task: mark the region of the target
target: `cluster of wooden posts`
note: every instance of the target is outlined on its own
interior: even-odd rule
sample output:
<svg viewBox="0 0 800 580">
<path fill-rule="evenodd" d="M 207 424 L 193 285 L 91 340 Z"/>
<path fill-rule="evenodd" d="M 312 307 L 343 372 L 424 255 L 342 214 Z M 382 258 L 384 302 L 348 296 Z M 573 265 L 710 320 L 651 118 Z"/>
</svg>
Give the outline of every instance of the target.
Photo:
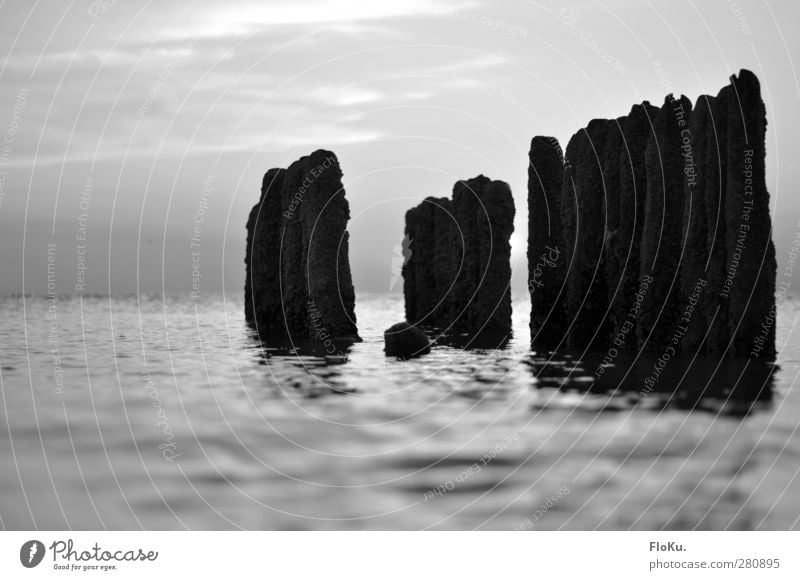
<svg viewBox="0 0 800 580">
<path fill-rule="evenodd" d="M 646 102 L 634 105 L 626 117 L 592 121 L 570 139 L 564 154 L 555 137 L 535 137 L 531 143 L 528 172 L 528 289 L 531 299 L 531 342 L 537 349 L 616 349 L 633 352 L 671 349 L 677 352 L 727 354 L 744 357 L 772 357 L 775 353 L 775 254 L 765 177 L 766 114 L 757 77 L 745 69 L 715 96 L 701 95 L 694 105 L 685 97 L 667 96 L 660 108 Z M 320 150 L 284 169 L 274 169 L 265 174 L 261 198 L 248 220 L 246 316 L 263 337 L 321 338 L 319 334 L 358 341 L 353 305 L 355 300 L 348 259 L 348 208 L 335 155 Z M 403 267 L 406 320 L 411 324 L 435 328 L 437 333 L 493 337 L 500 343 L 511 334 L 510 254 L 515 208 L 509 184 L 480 176 L 455 183 L 452 198 L 429 197 L 405 214 L 405 245 L 409 256 Z"/>
</svg>

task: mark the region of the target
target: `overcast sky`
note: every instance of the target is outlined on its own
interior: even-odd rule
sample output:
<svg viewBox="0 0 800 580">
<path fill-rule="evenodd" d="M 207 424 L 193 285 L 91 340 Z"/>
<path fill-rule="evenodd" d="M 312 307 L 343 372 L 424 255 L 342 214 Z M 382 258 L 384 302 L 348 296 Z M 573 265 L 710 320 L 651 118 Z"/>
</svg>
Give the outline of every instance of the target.
<svg viewBox="0 0 800 580">
<path fill-rule="evenodd" d="M 768 115 L 767 170 L 780 268 L 800 223 L 800 133 L 800 88 L 792 56 L 800 53 L 798 7 L 795 2 L 656 1 L 490 2 L 452 0 L 219 2 L 179 0 L 155 3 L 120 0 L 41 2 L 14 0 L 0 3 L 0 178 L 0 292 L 46 293 L 48 254 L 55 265 L 56 292 L 72 292 L 83 279 L 86 291 L 104 293 L 187 291 L 192 284 L 191 238 L 198 215 L 202 222 L 199 242 L 203 290 L 242 290 L 245 216 L 258 197 L 262 173 L 322 146 L 339 154 L 351 210 L 351 262 L 357 291 L 385 292 L 403 286 L 394 276 L 405 211 L 427 195 L 449 196 L 454 181 L 482 174 L 510 182 L 518 208 L 513 243 L 514 295 L 524 292 L 525 273 L 527 149 L 533 135 L 555 135 L 562 144 L 593 117 L 619 117 L 643 99 L 660 105 L 668 91 L 695 99 L 702 93 L 716 94 L 731 74 L 748 67 L 760 77 Z"/>
</svg>

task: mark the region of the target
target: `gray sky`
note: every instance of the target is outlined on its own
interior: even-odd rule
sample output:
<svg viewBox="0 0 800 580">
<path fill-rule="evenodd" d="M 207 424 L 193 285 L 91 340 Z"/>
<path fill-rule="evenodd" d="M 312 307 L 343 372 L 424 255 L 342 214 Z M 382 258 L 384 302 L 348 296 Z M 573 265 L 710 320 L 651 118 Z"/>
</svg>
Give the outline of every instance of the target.
<svg viewBox="0 0 800 580">
<path fill-rule="evenodd" d="M 555 135 L 562 144 L 592 118 L 625 115 L 633 103 L 647 99 L 660 106 L 665 94 L 715 94 L 739 68 L 750 68 L 760 77 L 768 115 L 767 169 L 780 269 L 800 223 L 799 84 L 792 56 L 799 53 L 800 10 L 795 2 L 729 1 L 495 2 L 449 0 L 212 2 L 180 0 L 149 4 L 129 0 L 62 3 L 13 0 L 0 6 L 0 237 L 0 293 L 24 291 L 32 293 L 46 293 L 49 242 L 57 292 L 70 293 L 83 280 L 85 292 L 122 293 L 190 290 L 193 270 L 191 239 L 197 219 L 202 221 L 197 239 L 202 289 L 240 291 L 243 279 L 244 226 L 248 209 L 257 201 L 262 173 L 322 146 L 338 153 L 351 206 L 351 263 L 357 292 L 401 290 L 394 277 L 405 211 L 427 195 L 449 196 L 454 181 L 482 173 L 511 183 L 518 208 L 513 242 L 515 296 L 525 291 L 527 149 L 534 134 Z"/>
</svg>

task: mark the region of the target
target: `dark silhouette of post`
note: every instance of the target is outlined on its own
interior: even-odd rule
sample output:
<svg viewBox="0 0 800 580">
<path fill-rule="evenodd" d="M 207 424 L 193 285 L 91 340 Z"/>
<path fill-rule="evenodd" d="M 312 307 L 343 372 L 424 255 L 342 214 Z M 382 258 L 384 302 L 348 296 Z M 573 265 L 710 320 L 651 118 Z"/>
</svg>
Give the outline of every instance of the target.
<svg viewBox="0 0 800 580">
<path fill-rule="evenodd" d="M 708 294 L 709 263 L 708 228 L 708 208 L 707 172 L 703 166 L 706 158 L 709 139 L 708 131 L 711 124 L 711 114 L 709 103 L 712 97 L 704 95 L 699 97 L 692 112 L 689 126 L 681 130 L 681 149 L 683 160 L 684 193 L 683 236 L 685 243 L 681 272 L 681 290 L 680 299 L 685 308 L 691 306 L 693 310 L 686 326 L 686 331 L 682 345 L 683 350 L 691 354 L 705 351 L 705 338 L 709 323 L 708 313 L 708 305 L 710 298 Z"/>
<path fill-rule="evenodd" d="M 645 153 L 647 142 L 653 131 L 653 123 L 659 109 L 646 101 L 641 104 L 634 105 L 622 124 L 622 141 L 618 164 L 619 176 L 619 218 L 617 230 L 611 233 L 608 245 L 615 256 L 614 261 L 618 264 L 620 281 L 614 297 L 611 301 L 612 342 L 615 347 L 630 351 L 637 350 L 637 327 L 641 301 L 639 297 L 645 294 L 640 277 L 640 264 L 641 242 L 644 221 L 647 184 Z M 614 290 L 613 280 L 609 284 L 612 294 Z"/>
<path fill-rule="evenodd" d="M 564 308 L 564 298 L 565 250 L 563 245 L 561 215 L 561 198 L 564 176 L 564 162 L 562 149 L 554 137 L 537 136 L 532 139 L 529 155 L 528 178 L 528 289 L 531 299 L 530 325 L 532 345 L 544 348 L 555 348 L 565 338 L 566 320 Z"/>
<path fill-rule="evenodd" d="M 603 184 L 605 195 L 605 205 L 606 219 L 604 245 L 604 254 L 608 293 L 608 314 L 609 342 L 613 341 L 621 332 L 625 317 L 624 306 L 620 301 L 623 274 L 626 263 L 626 248 L 621 248 L 619 234 L 621 210 L 621 177 L 620 164 L 624 141 L 623 133 L 625 117 L 621 117 L 611 121 L 608 125 L 605 145 L 601 156 L 603 172 Z"/>
<path fill-rule="evenodd" d="M 507 183 L 500 181 L 489 181 L 480 193 L 481 208 L 477 217 L 477 237 L 479 241 L 478 266 L 478 275 L 474 300 L 468 311 L 471 315 L 469 321 L 470 328 L 475 329 L 481 334 L 492 337 L 501 337 L 510 333 L 512 320 L 512 310 L 510 290 L 511 274 L 510 260 L 511 256 L 510 238 L 514 228 L 515 207 L 511 190 Z"/>
<path fill-rule="evenodd" d="M 513 231 L 514 209 L 513 197 L 507 183 L 481 176 L 454 184 L 452 199 L 429 197 L 406 213 L 406 234 L 410 240 L 411 255 L 403 269 L 406 317 L 409 323 L 433 326 L 443 330 L 468 334 L 465 345 L 479 338 L 496 339 L 499 346 L 511 333 L 510 267 L 510 236 Z"/>
<path fill-rule="evenodd" d="M 645 103 L 633 106 L 627 116 L 611 120 L 594 120 L 570 138 L 561 168 L 559 146 L 551 138 L 537 137 L 532 141 L 528 169 L 529 237 L 528 251 L 532 346 L 553 347 L 561 344 L 580 349 L 606 349 L 611 352 L 644 350 L 663 353 L 726 353 L 737 357 L 770 358 L 775 357 L 776 261 L 765 176 L 765 145 L 766 115 L 757 77 L 744 69 L 715 97 L 702 95 L 693 109 L 689 99 L 667 96 L 661 109 Z M 543 257 L 556 239 L 563 270 Z M 555 205 L 559 216 L 555 225 L 551 219 Z M 555 290 L 563 282 L 563 293 Z"/>
<path fill-rule="evenodd" d="M 682 317 L 680 267 L 684 247 L 683 230 L 684 195 L 682 158 L 681 153 L 681 130 L 690 124 L 691 104 L 686 97 L 675 99 L 669 94 L 655 118 L 653 134 L 649 137 L 645 155 L 647 182 L 645 217 L 640 258 L 640 276 L 652 276 L 654 282 L 643 300 L 637 328 L 640 349 L 655 351 L 665 349 L 681 331 L 679 323 Z M 683 337 L 678 336 L 678 345 Z"/>
<path fill-rule="evenodd" d="M 774 321 L 769 325 L 770 314 L 775 308 L 776 261 L 769 210 L 769 195 L 766 188 L 765 173 L 765 148 L 766 118 L 765 106 L 761 98 L 759 81 L 753 73 L 742 69 L 738 76 L 730 76 L 732 91 L 728 102 L 727 191 L 725 216 L 728 265 L 723 291 L 729 295 L 729 327 L 733 354 L 740 356 L 750 355 L 769 356 L 774 355 L 775 328 Z M 758 349 L 756 340 L 762 338 L 762 346 Z"/>
<path fill-rule="evenodd" d="M 252 209 L 248 217 L 247 230 L 245 297 L 245 317 L 248 322 L 261 321 L 260 331 L 267 335 L 275 336 L 282 333 L 280 310 L 280 264 L 279 255 L 281 232 L 281 192 L 285 176 L 285 169 L 270 169 L 263 177 L 260 201 Z"/>
<path fill-rule="evenodd" d="M 595 119 L 585 128 L 577 132 L 570 141 L 566 151 L 565 192 L 562 191 L 562 213 L 565 236 L 564 245 L 574 244 L 574 254 L 570 252 L 571 261 L 567 265 L 566 279 L 567 287 L 566 311 L 568 326 L 568 345 L 574 348 L 598 348 L 605 345 L 608 331 L 607 313 L 608 309 L 608 295 L 604 251 L 606 218 L 602 158 L 609 126 L 613 121 Z"/>
<path fill-rule="evenodd" d="M 701 168 L 706 191 L 707 249 L 709 255 L 707 296 L 703 309 L 708 326 L 706 342 L 706 352 L 713 354 L 719 354 L 727 351 L 729 342 L 728 313 L 728 295 L 723 293 L 723 284 L 726 278 L 727 262 L 726 223 L 725 219 L 727 191 L 727 129 L 728 100 L 731 92 L 730 84 L 719 91 L 716 97 L 708 100 L 710 122 L 707 126 L 707 140 L 705 161 Z"/>
<path fill-rule="evenodd" d="M 272 169 L 264 176 L 261 199 L 251 211 L 247 224 L 248 238 L 246 253 L 245 317 L 263 340 L 333 340 L 348 342 L 359 340 L 354 311 L 355 296 L 349 265 L 349 239 L 346 227 L 349 217 L 349 207 L 341 181 L 342 174 L 336 156 L 330 151 L 318 150 L 293 163 L 286 169 Z"/>
</svg>

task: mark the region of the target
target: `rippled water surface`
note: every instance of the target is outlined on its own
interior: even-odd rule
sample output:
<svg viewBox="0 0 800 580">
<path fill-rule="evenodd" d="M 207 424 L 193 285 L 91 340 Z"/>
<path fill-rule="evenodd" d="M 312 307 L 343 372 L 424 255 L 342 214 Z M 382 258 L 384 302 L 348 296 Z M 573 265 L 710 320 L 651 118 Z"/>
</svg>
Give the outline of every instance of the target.
<svg viewBox="0 0 800 580">
<path fill-rule="evenodd" d="M 600 353 L 553 357 L 529 351 L 528 304 L 515 302 L 515 336 L 504 350 L 471 350 L 438 345 L 428 357 L 404 362 L 384 358 L 382 330 L 403 318 L 402 297 L 358 296 L 357 313 L 363 342 L 354 346 L 345 360 L 264 352 L 245 328 L 240 299 L 138 298 L 7 298 L 0 301 L 2 412 L 0 416 L 0 514 L 3 528 L 88 529 L 418 529 L 800 529 L 800 396 L 795 388 L 798 369 L 797 301 L 785 301 L 778 314 L 778 365 L 737 365 L 727 361 L 673 361 L 650 389 L 642 387 L 653 372 L 654 358 L 616 358 L 610 367 Z"/>
</svg>

